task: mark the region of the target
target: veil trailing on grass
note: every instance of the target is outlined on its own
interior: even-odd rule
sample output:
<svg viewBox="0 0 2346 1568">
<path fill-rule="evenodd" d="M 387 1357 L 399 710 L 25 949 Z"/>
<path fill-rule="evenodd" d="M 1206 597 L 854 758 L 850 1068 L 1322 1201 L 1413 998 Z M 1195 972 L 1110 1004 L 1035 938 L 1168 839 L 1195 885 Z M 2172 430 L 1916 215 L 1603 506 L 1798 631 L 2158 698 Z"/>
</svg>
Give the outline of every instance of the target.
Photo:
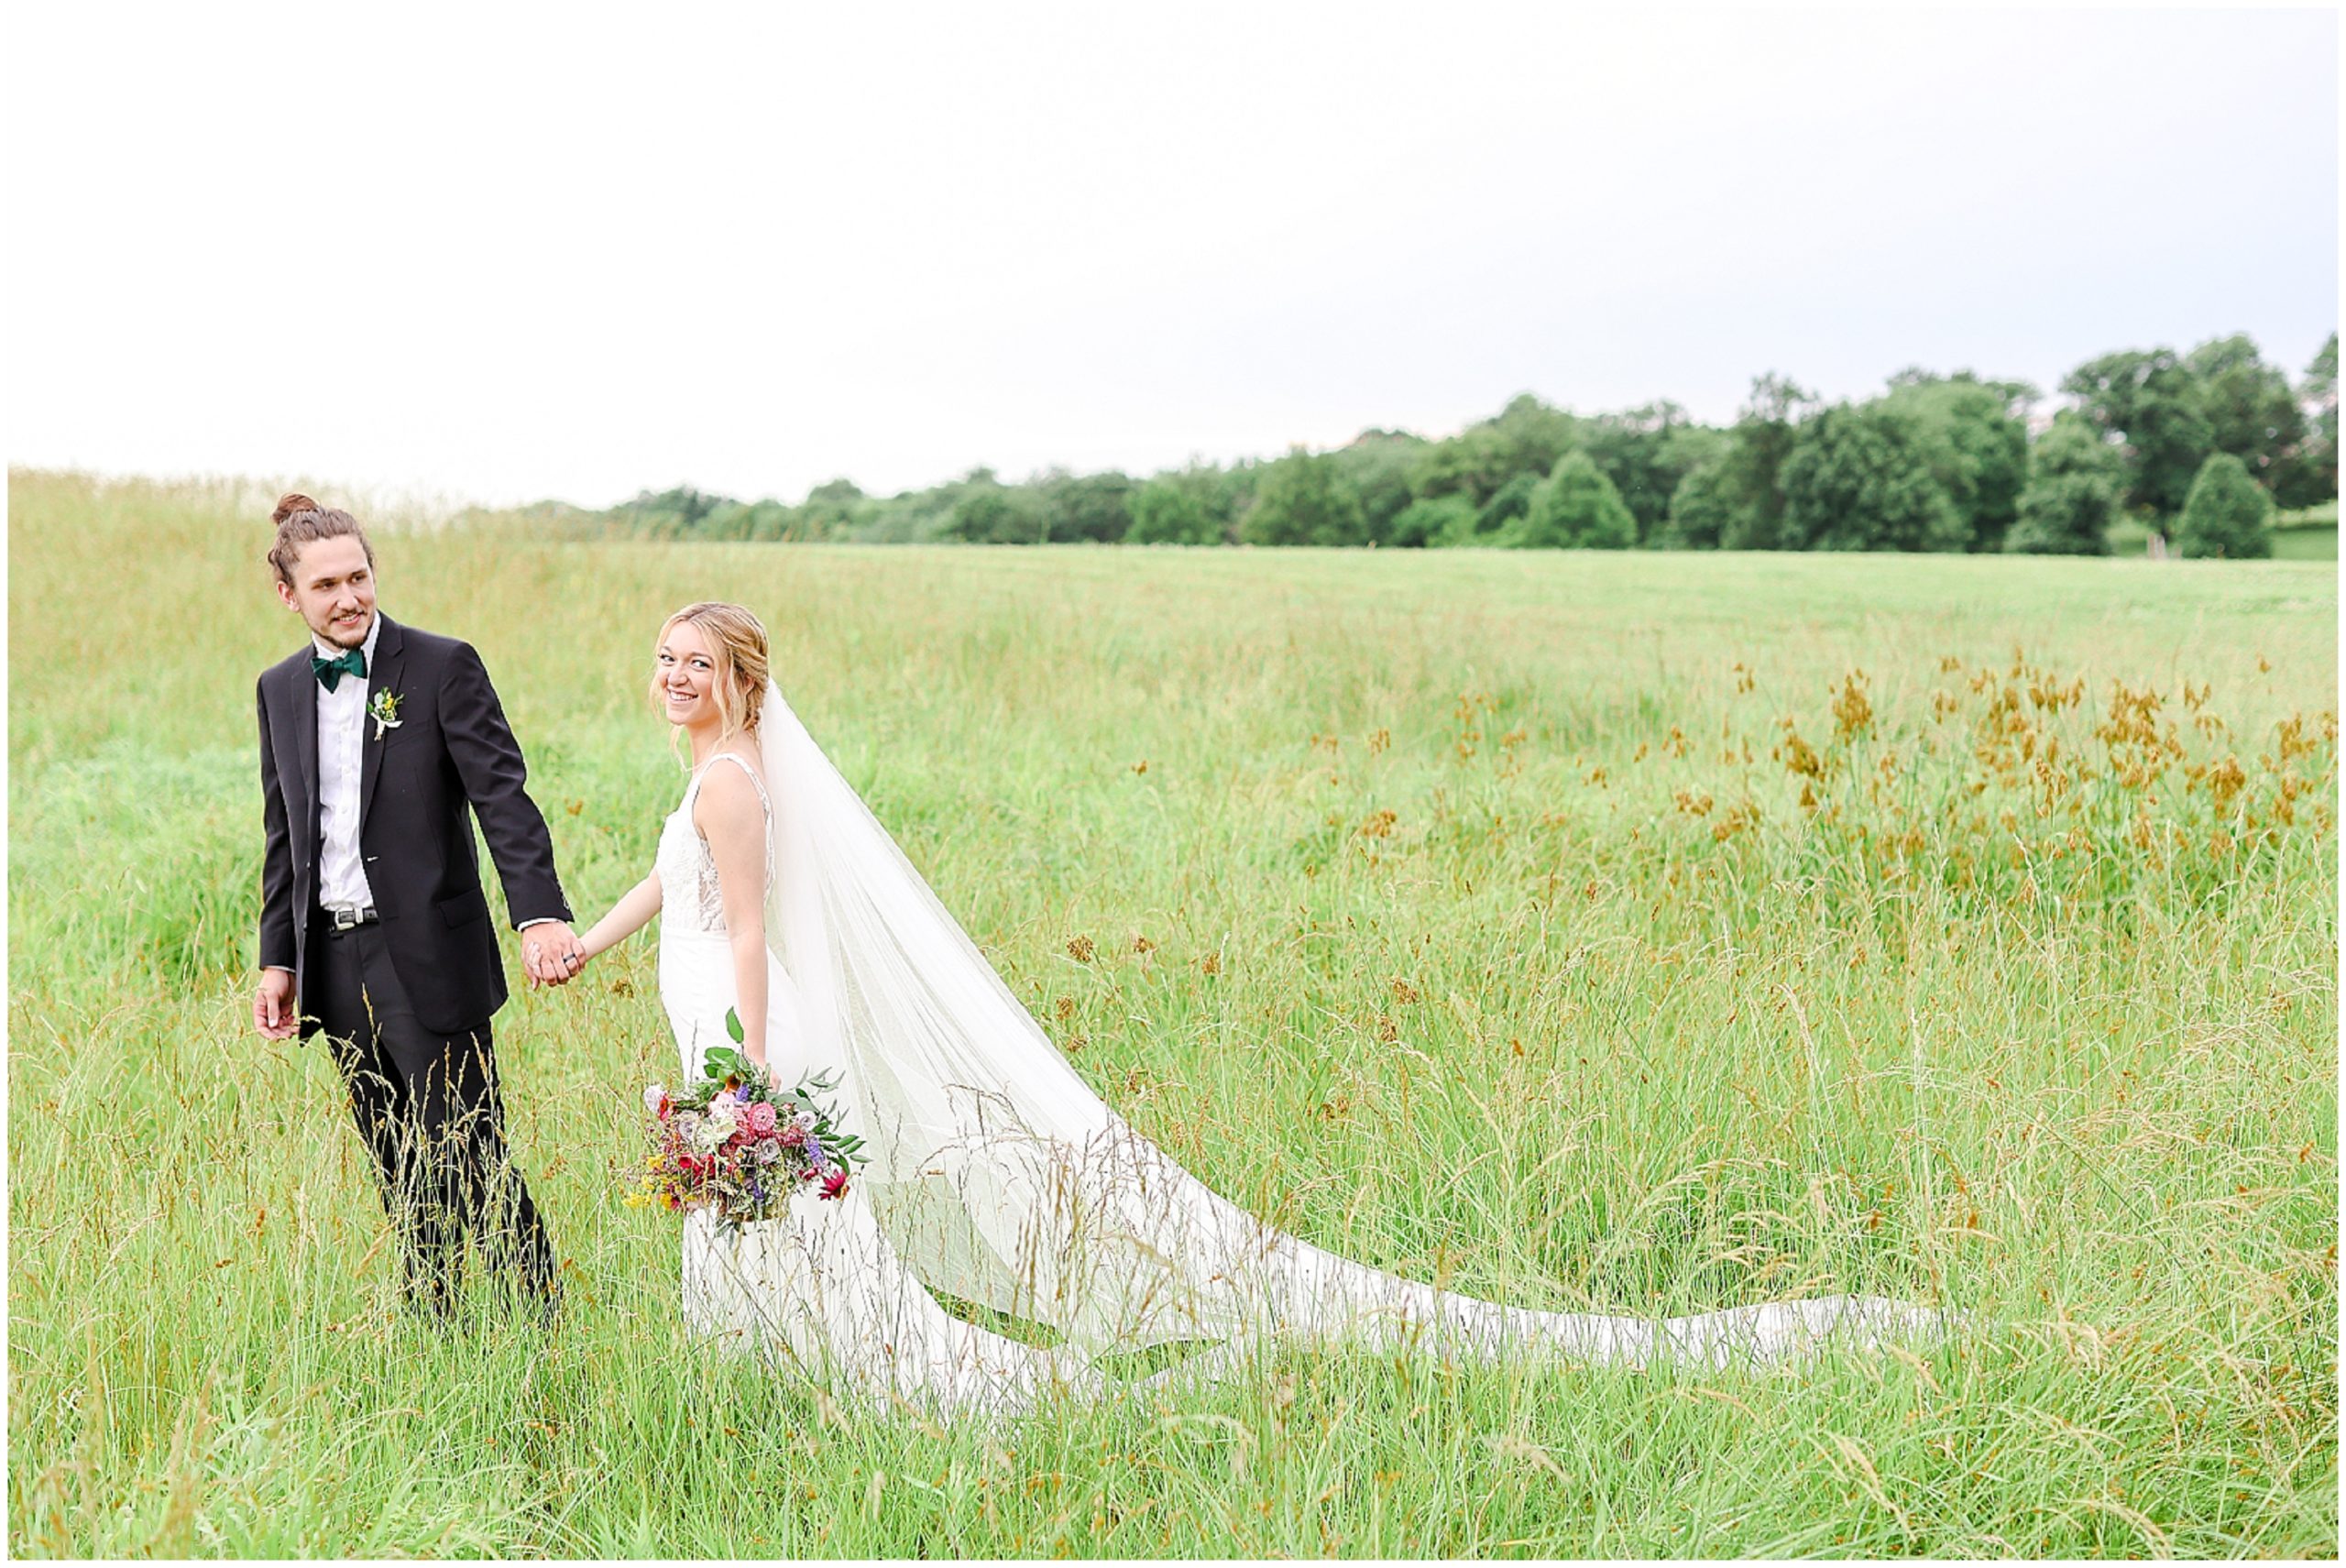
<svg viewBox="0 0 2346 1568">
<path fill-rule="evenodd" d="M 1528 1354 L 1640 1364 L 1658 1351 L 1713 1363 L 1792 1354 L 1836 1329 L 1865 1337 L 1928 1328 L 1934 1314 L 1882 1299 L 1836 1298 L 1750 1307 L 1677 1320 L 1521 1310 L 1453 1294 L 1343 1258 L 1287 1234 L 1217 1195 L 1134 1129 L 1084 1084 L 821 750 L 773 685 L 767 686 L 759 733 L 774 811 L 775 870 L 768 913 L 768 938 L 795 984 L 812 1057 L 848 1064 L 840 1104 L 872 1157 L 859 1179 L 891 1246 L 928 1288 L 1051 1327 L 1077 1354 L 1202 1340 L 1234 1346 L 1276 1337 L 1324 1344 L 1399 1345 L 1481 1357 Z"/>
</svg>

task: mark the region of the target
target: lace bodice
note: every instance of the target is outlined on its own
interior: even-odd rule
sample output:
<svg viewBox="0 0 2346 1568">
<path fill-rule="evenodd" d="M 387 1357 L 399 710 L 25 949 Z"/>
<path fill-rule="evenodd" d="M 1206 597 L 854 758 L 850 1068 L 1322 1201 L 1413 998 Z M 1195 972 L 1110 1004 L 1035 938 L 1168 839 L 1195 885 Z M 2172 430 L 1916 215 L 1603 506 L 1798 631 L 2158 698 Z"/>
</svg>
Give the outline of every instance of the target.
<svg viewBox="0 0 2346 1568">
<path fill-rule="evenodd" d="M 712 851 L 693 824 L 692 812 L 708 768 L 724 760 L 740 766 L 757 790 L 766 816 L 766 891 L 771 892 L 774 872 L 773 807 L 764 785 L 748 762 L 730 751 L 713 754 L 689 779 L 678 807 L 665 819 L 655 856 L 655 872 L 661 883 L 663 935 L 723 936 L 725 932 L 720 886 Z"/>
</svg>

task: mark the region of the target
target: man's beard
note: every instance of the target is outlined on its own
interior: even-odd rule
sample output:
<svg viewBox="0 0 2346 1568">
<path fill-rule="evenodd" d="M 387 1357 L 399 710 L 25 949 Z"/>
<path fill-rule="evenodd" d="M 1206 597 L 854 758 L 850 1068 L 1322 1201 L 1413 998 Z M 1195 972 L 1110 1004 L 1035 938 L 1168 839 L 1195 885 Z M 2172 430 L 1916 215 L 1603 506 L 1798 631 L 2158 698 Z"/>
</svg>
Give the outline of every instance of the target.
<svg viewBox="0 0 2346 1568">
<path fill-rule="evenodd" d="M 363 648 L 367 636 L 372 630 L 375 612 L 369 611 L 365 619 L 353 632 L 345 636 L 335 630 L 330 623 L 328 628 L 317 633 L 322 639 L 338 648 L 348 650 Z"/>
</svg>

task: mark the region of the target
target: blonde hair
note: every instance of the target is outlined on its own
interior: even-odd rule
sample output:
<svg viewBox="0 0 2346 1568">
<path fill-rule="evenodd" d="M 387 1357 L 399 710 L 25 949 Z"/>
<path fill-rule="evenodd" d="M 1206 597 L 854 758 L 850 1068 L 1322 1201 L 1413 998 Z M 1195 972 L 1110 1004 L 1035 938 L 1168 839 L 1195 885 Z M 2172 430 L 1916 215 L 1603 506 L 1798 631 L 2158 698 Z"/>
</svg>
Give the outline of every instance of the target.
<svg viewBox="0 0 2346 1568">
<path fill-rule="evenodd" d="M 759 723 L 763 696 L 769 678 L 768 640 L 763 626 L 753 613 L 740 605 L 719 601 L 699 601 L 682 608 L 664 620 L 655 640 L 655 666 L 649 690 L 655 712 L 664 712 L 664 690 L 656 662 L 656 650 L 677 624 L 691 625 L 710 644 L 717 669 L 713 696 L 720 718 L 720 733 L 754 732 Z"/>
</svg>

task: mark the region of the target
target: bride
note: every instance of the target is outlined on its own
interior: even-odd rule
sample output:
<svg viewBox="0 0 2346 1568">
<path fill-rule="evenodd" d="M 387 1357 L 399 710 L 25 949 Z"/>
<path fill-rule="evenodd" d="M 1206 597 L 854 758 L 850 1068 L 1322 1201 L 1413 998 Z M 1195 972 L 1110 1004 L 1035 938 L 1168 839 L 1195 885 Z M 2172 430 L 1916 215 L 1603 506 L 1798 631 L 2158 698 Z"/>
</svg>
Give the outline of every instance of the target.
<svg viewBox="0 0 2346 1568">
<path fill-rule="evenodd" d="M 689 781 L 661 834 L 652 872 L 581 938 L 590 959 L 661 916 L 658 983 L 687 1080 L 738 1015 L 743 1051 L 784 1087 L 829 1072 L 833 1109 L 870 1155 L 840 1200 L 796 1193 L 775 1222 L 723 1229 L 703 1210 L 685 1217 L 683 1311 L 694 1330 L 795 1361 L 840 1396 L 871 1409 L 903 1402 L 935 1416 L 1016 1414 L 1055 1392 L 1091 1398 L 1121 1385 L 1097 1365 L 1100 1353 L 1183 1342 L 1212 1347 L 1150 1382 L 1211 1379 L 1255 1343 L 1275 1339 L 1489 1358 L 1540 1355 L 1642 1365 L 1659 1354 L 1714 1364 L 1783 1359 L 1834 1335 L 1860 1343 L 1935 1331 L 1937 1313 L 1880 1298 L 1832 1298 L 1760 1305 L 1672 1320 L 1515 1310 L 1406 1280 L 1310 1245 L 1220 1198 L 1124 1122 L 1075 1074 L 795 717 L 771 678 L 764 629 L 742 606 L 703 601 L 670 616 L 657 638 L 652 699 L 691 748 Z M 1044 1344 L 993 1332 L 943 1310 L 935 1290 L 1040 1326 Z"/>
</svg>

